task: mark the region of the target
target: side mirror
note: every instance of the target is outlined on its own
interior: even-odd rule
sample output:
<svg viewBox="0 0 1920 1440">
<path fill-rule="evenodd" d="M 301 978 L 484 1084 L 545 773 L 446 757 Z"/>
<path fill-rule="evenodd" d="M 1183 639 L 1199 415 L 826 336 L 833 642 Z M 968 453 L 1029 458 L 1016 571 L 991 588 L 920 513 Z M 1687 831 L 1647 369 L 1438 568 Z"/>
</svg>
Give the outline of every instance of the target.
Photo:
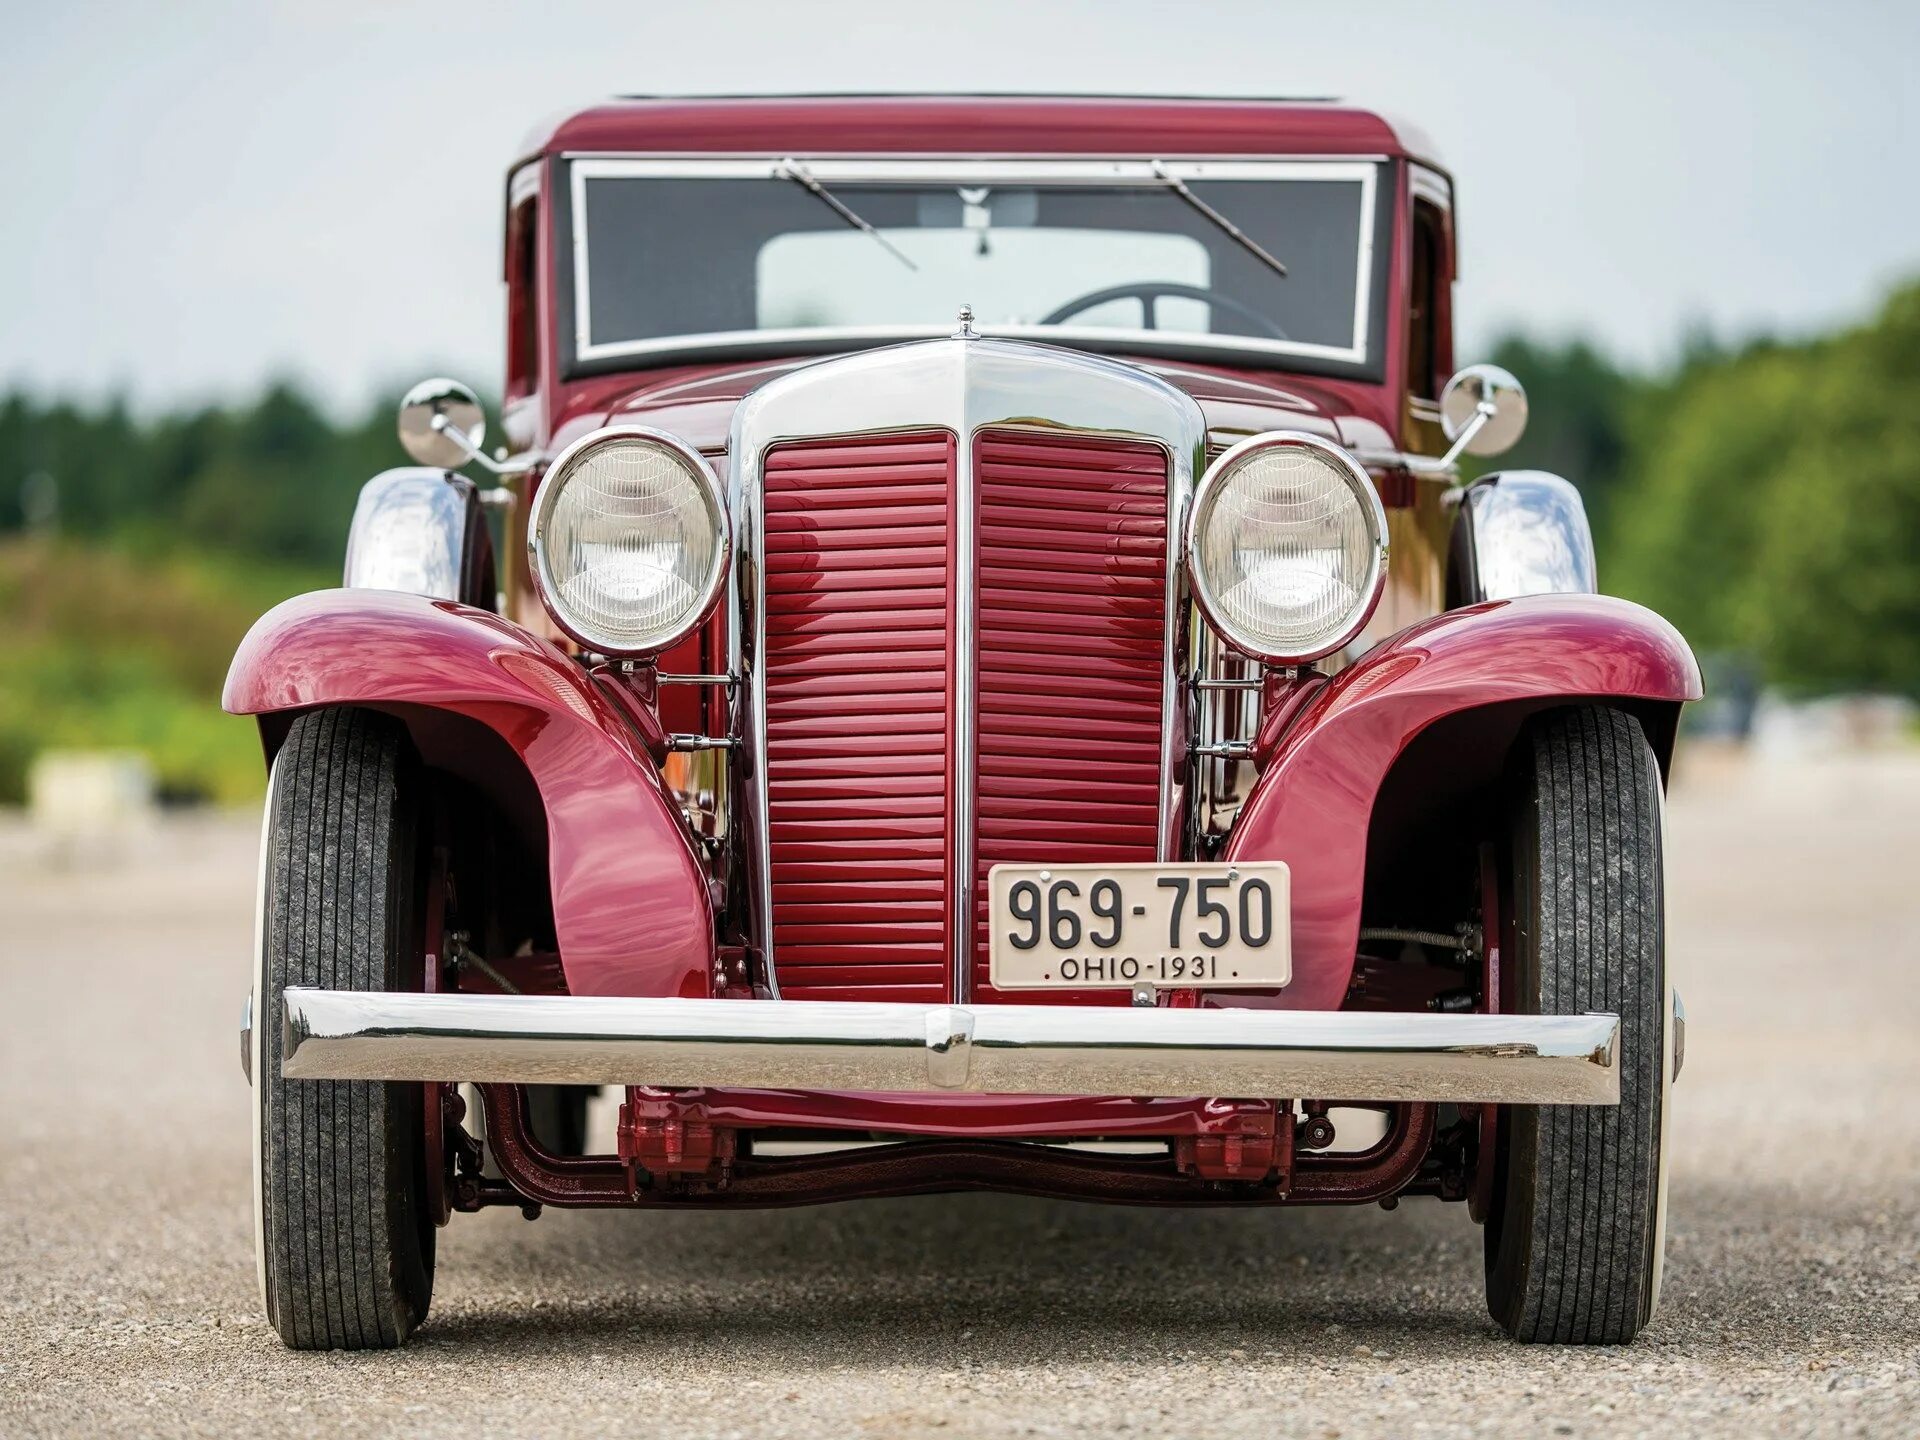
<svg viewBox="0 0 1920 1440">
<path fill-rule="evenodd" d="M 476 394 L 466 386 L 442 376 L 421 381 L 404 395 L 398 413 L 398 437 L 407 454 L 419 465 L 450 470 L 478 459 L 484 461 L 485 416 Z"/>
<path fill-rule="evenodd" d="M 1474 364 L 1461 369 L 1445 384 L 1440 403 L 1442 429 L 1452 445 L 1441 464 L 1451 464 L 1462 452 L 1478 456 L 1494 456 L 1508 451 L 1521 437 L 1528 421 L 1528 402 L 1523 386 L 1508 370 L 1491 364 Z"/>
</svg>

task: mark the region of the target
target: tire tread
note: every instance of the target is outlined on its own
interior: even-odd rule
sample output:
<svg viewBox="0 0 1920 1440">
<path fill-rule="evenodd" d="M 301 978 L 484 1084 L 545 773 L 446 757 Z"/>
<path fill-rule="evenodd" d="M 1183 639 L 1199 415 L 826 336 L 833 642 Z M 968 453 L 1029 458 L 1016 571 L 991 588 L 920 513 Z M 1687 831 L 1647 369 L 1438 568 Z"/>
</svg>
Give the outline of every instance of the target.
<svg viewBox="0 0 1920 1440">
<path fill-rule="evenodd" d="M 269 1317 L 289 1347 L 299 1349 L 389 1348 L 401 1344 L 425 1316 L 431 1293 L 433 1237 L 417 1192 L 418 1088 L 363 1081 L 286 1081 L 279 1076 L 284 985 L 380 991 L 404 988 L 411 944 L 409 889 L 416 875 L 407 807 L 415 802 L 405 731 L 394 719 L 368 711 L 330 708 L 296 718 L 280 751 L 270 836 L 267 963 L 261 1092 Z"/>
<path fill-rule="evenodd" d="M 1516 747 L 1513 860 L 1515 947 L 1531 955 L 1517 967 L 1535 994 L 1520 996 L 1521 1008 L 1555 1015 L 1601 1010 L 1621 1015 L 1621 1103 L 1616 1107 L 1548 1106 L 1510 1112 L 1502 1189 L 1487 1233 L 1489 1310 L 1516 1339 L 1536 1342 L 1613 1344 L 1630 1340 L 1647 1321 L 1653 1259 L 1650 1223 L 1657 1185 L 1664 1006 L 1657 766 L 1637 720 L 1621 711 L 1586 705 L 1546 712 L 1532 719 Z"/>
</svg>

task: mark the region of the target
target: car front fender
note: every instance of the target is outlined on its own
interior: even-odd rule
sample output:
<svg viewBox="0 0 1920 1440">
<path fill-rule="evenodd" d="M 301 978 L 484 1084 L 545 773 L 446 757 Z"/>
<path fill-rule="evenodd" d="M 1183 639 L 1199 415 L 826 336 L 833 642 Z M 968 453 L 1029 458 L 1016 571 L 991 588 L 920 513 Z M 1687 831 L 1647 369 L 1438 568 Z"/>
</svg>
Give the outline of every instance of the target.
<svg viewBox="0 0 1920 1440">
<path fill-rule="evenodd" d="M 1421 732 L 1451 714 L 1496 707 L 1507 724 L 1531 709 L 1586 701 L 1678 706 L 1702 695 L 1699 669 L 1687 644 L 1671 624 L 1643 607 L 1606 595 L 1560 594 L 1488 602 L 1445 613 L 1391 636 L 1324 685 L 1280 738 L 1229 839 L 1225 860 L 1285 860 L 1291 871 L 1294 982 L 1271 999 L 1213 996 L 1207 1002 L 1312 1009 L 1339 1009 L 1351 980 L 1360 925 L 1370 819 L 1383 781 L 1397 758 Z"/>
<path fill-rule="evenodd" d="M 257 620 L 235 654 L 222 702 L 229 713 L 268 717 L 330 705 L 448 712 L 469 717 L 497 733 L 524 763 L 545 811 L 550 886 L 557 940 L 569 988 L 575 995 L 707 997 L 714 953 L 713 924 L 707 881 L 653 760 L 612 705 L 571 660 L 545 640 L 489 612 L 449 601 L 390 591 L 328 589 L 291 598 Z"/>
</svg>

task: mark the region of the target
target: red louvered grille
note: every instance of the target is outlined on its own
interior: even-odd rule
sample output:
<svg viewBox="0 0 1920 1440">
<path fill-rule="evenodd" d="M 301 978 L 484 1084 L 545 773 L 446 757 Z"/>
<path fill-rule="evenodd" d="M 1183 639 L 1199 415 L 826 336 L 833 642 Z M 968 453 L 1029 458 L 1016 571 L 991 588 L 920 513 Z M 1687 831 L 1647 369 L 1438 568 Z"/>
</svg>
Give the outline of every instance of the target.
<svg viewBox="0 0 1920 1440">
<path fill-rule="evenodd" d="M 764 468 L 765 693 L 774 953 L 781 993 L 790 998 L 939 1001 L 950 992 L 951 946 L 947 915 L 952 684 L 951 436 L 932 434 L 784 445 L 769 451 Z"/>
<path fill-rule="evenodd" d="M 773 946 L 781 994 L 795 999 L 951 999 L 954 707 L 954 441 L 935 434 L 783 445 L 769 451 L 764 469 L 765 669 Z M 973 999 L 1018 1002 L 1125 1003 L 1124 992 L 995 993 L 987 982 L 986 875 L 995 862 L 1145 861 L 1155 858 L 1159 819 L 1166 578 L 1166 456 L 1157 446 L 1007 432 L 980 435 L 975 456 L 976 656 L 958 670 L 975 688 Z"/>
<path fill-rule="evenodd" d="M 999 862 L 1135 862 L 1155 860 L 1159 826 L 1167 559 L 1167 457 L 1158 447 L 1136 443 L 1056 438 L 1013 432 L 986 432 L 976 440 L 977 592 L 974 998 L 1024 1002 L 1126 1003 L 1125 991 L 996 993 L 989 987 L 987 916 L 989 869 Z"/>
</svg>

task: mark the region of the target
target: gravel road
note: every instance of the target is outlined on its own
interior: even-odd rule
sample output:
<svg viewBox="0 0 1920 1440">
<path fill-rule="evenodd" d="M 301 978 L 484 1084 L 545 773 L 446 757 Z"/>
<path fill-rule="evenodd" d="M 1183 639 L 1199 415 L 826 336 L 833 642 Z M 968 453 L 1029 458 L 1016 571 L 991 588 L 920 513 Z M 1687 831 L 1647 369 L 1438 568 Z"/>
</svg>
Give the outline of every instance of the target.
<svg viewBox="0 0 1920 1440">
<path fill-rule="evenodd" d="M 1483 1311 L 1480 1237 L 1461 1208 L 1414 1200 L 1399 1208 L 1239 1214 L 1116 1210 L 1006 1197 L 952 1196 L 742 1215 L 505 1214 L 461 1217 L 443 1235 L 433 1318 L 408 1351 L 382 1355 L 290 1355 L 255 1312 L 245 1104 L 236 1051 L 254 869 L 251 822 L 179 820 L 107 857 L 59 860 L 17 825 L 0 838 L 0 1434 L 349 1434 L 998 1435 L 1731 1434 L 1920 1434 L 1920 823 L 1920 758 L 1848 759 L 1765 768 L 1693 755 L 1671 805 L 1672 943 L 1692 1024 L 1678 1100 L 1670 1257 L 1662 1315 L 1632 1348 L 1584 1351 L 1512 1347 Z"/>
</svg>

